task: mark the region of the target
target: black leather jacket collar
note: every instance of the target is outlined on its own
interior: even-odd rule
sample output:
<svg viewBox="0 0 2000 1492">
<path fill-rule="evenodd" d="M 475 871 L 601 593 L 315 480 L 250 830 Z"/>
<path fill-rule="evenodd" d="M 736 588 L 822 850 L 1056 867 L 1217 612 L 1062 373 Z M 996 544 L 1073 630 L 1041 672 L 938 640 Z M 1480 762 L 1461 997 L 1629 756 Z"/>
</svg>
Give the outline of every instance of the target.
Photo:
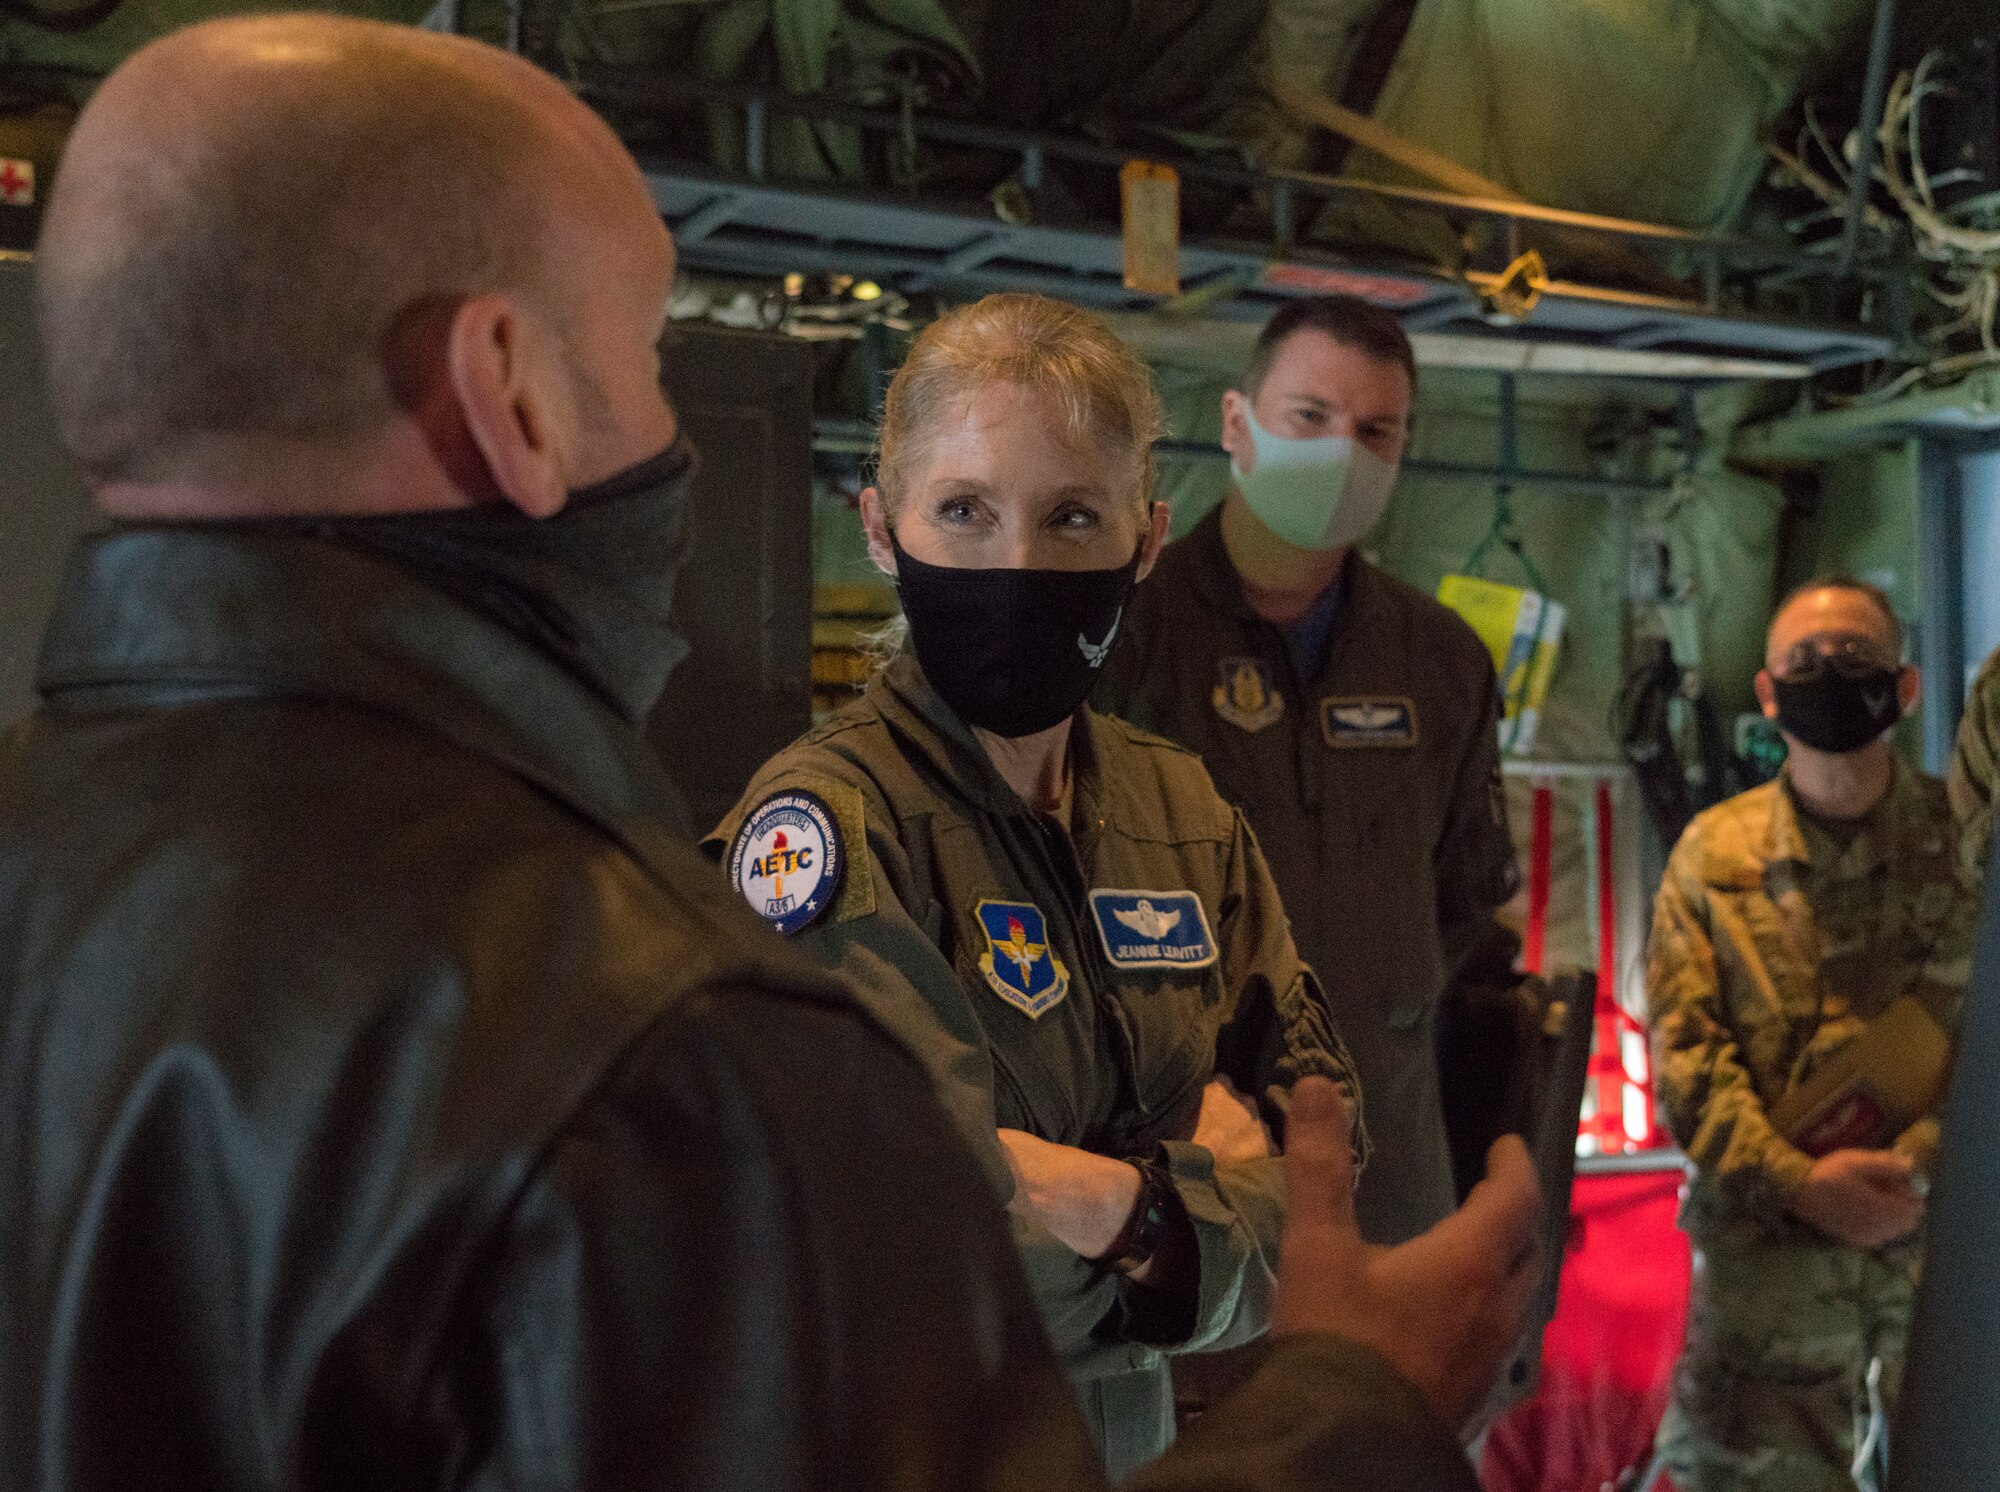
<svg viewBox="0 0 2000 1492">
<path fill-rule="evenodd" d="M 514 770 L 601 827 L 664 880 L 671 860 L 665 849 L 686 810 L 649 743 L 602 701 L 579 687 L 556 660 L 486 615 L 424 584 L 392 561 L 302 534 L 236 525 L 180 524 L 121 527 L 83 542 L 75 551 L 42 648 L 36 686 L 54 709 L 71 711 L 251 695 L 299 694 L 346 699 L 419 723 Z"/>
</svg>

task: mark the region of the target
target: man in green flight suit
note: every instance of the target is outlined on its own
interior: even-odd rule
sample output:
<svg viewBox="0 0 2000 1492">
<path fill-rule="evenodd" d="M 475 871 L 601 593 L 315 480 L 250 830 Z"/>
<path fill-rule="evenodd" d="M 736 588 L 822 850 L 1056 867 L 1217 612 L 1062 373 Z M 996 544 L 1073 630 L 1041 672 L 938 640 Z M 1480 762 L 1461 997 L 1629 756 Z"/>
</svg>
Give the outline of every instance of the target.
<svg viewBox="0 0 2000 1492">
<path fill-rule="evenodd" d="M 1949 1039 L 1956 1031 L 1978 902 L 1959 865 L 1956 831 L 1942 785 L 1899 764 L 1885 735 L 1918 696 L 1917 670 L 1901 665 L 1901 627 L 1879 589 L 1836 578 L 1809 585 L 1781 606 L 1772 626 L 1757 695 L 1785 736 L 1791 754 L 1781 777 L 1699 815 L 1672 854 L 1656 906 L 1647 973 L 1657 1074 L 1665 1116 L 1694 1168 L 1682 1220 L 1697 1255 L 1687 1340 L 1659 1444 L 1681 1492 L 1806 1492 L 1874 1486 L 1883 1429 L 1894 1409 L 1914 1293 L 1928 1168 L 1939 1142 L 1934 1075 L 1917 1083 L 1930 1094 L 1904 1115 L 1879 1111 L 1841 1135 L 1776 1123 L 1779 1106 L 1907 998 Z"/>
<path fill-rule="evenodd" d="M 1415 355 L 1395 316 L 1366 302 L 1342 296 L 1294 301 L 1263 328 L 1238 389 L 1223 395 L 1224 437 L 1235 479 L 1222 505 L 1164 553 L 1153 575 L 1136 589 L 1092 704 L 1196 750 L 1225 798 L 1240 807 L 1267 856 L 1301 954 L 1324 983 L 1335 1023 L 1357 1064 L 1375 1149 L 1356 1196 L 1363 1232 L 1380 1244 L 1410 1239 L 1452 1211 L 1455 1190 L 1436 1060 L 1438 1000 L 1468 949 L 1502 944 L 1503 979 L 1513 950 L 1490 916 L 1516 889 L 1518 875 L 1498 776 L 1497 689 L 1489 654 L 1469 626 L 1438 602 L 1372 565 L 1353 548 L 1384 512 L 1406 442 L 1415 386 Z"/>
</svg>

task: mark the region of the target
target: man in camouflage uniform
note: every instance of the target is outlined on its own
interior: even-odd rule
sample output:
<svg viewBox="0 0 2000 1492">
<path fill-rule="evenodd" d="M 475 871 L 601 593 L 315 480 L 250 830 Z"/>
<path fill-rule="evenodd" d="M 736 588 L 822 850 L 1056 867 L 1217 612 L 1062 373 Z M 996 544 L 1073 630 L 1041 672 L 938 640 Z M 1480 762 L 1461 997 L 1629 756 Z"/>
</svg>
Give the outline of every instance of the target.
<svg viewBox="0 0 2000 1492">
<path fill-rule="evenodd" d="M 1876 1147 L 1807 1153 L 1778 1131 L 1769 1110 L 1903 995 L 1955 1036 L 1977 902 L 1959 867 L 1956 833 L 1942 785 L 1899 764 L 1885 733 L 1917 697 L 1917 670 L 1900 666 L 1901 630 L 1884 596 L 1869 586 L 1842 580 L 1812 584 L 1787 601 L 1774 620 L 1757 694 L 1786 736 L 1791 756 L 1781 777 L 1698 816 L 1672 854 L 1658 900 L 1647 968 L 1658 1081 L 1667 1119 L 1694 1168 L 1681 1221 L 1697 1252 L 1688 1332 L 1659 1446 L 1681 1492 L 1812 1492 L 1875 1486 L 1883 1430 L 1894 1407 L 1915 1286 L 1927 1169 L 1939 1143 L 1936 1117 L 1920 1117 Z"/>
<path fill-rule="evenodd" d="M 1986 660 L 1969 693 L 1947 778 L 1948 796 L 1961 828 L 1961 852 L 1968 872 L 1976 878 L 1982 875 L 1992 837 L 1996 763 L 2000 758 L 2000 650 Z"/>
</svg>

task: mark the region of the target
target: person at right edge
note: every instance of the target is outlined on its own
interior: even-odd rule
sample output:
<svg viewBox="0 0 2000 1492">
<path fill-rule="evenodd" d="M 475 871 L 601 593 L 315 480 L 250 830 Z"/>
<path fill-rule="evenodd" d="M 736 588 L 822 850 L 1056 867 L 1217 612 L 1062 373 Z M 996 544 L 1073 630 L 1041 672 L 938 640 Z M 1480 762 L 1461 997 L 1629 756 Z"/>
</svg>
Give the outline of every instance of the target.
<svg viewBox="0 0 2000 1492">
<path fill-rule="evenodd" d="M 1900 1381 L 1920 1254 L 1928 1170 L 1940 1140 L 1936 1108 L 1968 976 L 1977 898 L 1959 863 L 1958 837 L 1942 784 L 1901 764 L 1885 736 L 1918 697 L 1918 671 L 1901 663 L 1902 631 L 1886 596 L 1869 584 L 1838 576 L 1808 584 L 1778 608 L 1755 689 L 1790 749 L 1780 777 L 1700 814 L 1672 853 L 1656 905 L 1647 972 L 1659 1100 L 1692 1170 L 1681 1220 L 1696 1256 L 1688 1329 L 1657 1447 L 1681 1492 L 1876 1492 Z"/>
<path fill-rule="evenodd" d="M 1961 827 L 1961 860 L 1969 876 L 1983 881 L 1993 834 L 1996 763 L 2000 763 L 2000 650 L 1988 657 L 1969 690 L 1946 780 L 1949 800 Z"/>
<path fill-rule="evenodd" d="M 1374 1148 L 1356 1197 L 1362 1228 L 1371 1241 L 1390 1245 L 1415 1236 L 1451 1212 L 1457 1195 L 1439 1061 L 1447 989 L 1513 987 L 1518 942 L 1492 916 L 1519 885 L 1498 763 L 1498 693 L 1491 657 L 1469 625 L 1440 603 L 1369 562 L 1355 547 L 1385 512 L 1408 437 L 1417 372 L 1411 343 L 1392 313 L 1351 296 L 1300 299 L 1277 312 L 1260 332 L 1239 386 L 1222 394 L 1223 442 L 1231 457 L 1231 488 L 1221 505 L 1165 550 L 1153 574 L 1136 589 L 1091 703 L 1197 752 L 1224 798 L 1242 810 L 1268 861 L 1301 955 L 1324 984 L 1334 1024 L 1356 1062 Z M 1189 1397 L 1212 1397 L 1193 1377 L 1235 1371 L 1191 1362 L 1183 1372 Z"/>
</svg>

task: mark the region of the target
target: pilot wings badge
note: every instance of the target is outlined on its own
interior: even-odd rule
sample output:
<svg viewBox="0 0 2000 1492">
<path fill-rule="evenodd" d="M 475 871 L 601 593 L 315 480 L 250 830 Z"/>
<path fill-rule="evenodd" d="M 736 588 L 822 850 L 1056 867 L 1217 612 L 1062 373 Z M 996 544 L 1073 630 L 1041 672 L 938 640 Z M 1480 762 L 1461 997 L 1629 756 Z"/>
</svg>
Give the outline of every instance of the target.
<svg viewBox="0 0 2000 1492">
<path fill-rule="evenodd" d="M 1068 990 L 1068 971 L 1049 944 L 1043 914 L 1034 904 L 981 900 L 974 910 L 988 946 L 978 957 L 978 968 L 990 987 L 1004 1000 L 1031 1018 L 1038 1018 L 1062 1000 Z"/>
<path fill-rule="evenodd" d="M 1116 969 L 1200 969 L 1216 963 L 1217 952 L 1200 897 L 1192 891 L 1150 891 L 1097 889 L 1091 892 L 1089 900 L 1107 959 Z"/>
<path fill-rule="evenodd" d="M 1150 899 L 1141 897 L 1135 909 L 1113 908 L 1113 914 L 1119 922 L 1150 940 L 1159 941 L 1183 919 L 1180 911 L 1166 911 L 1153 907 Z"/>
<path fill-rule="evenodd" d="M 1418 743 L 1417 711 L 1413 700 L 1399 697 L 1372 697 L 1368 698 L 1328 698 L 1321 701 L 1322 734 L 1328 747 L 1337 748 L 1378 747 L 1412 747 Z"/>
<path fill-rule="evenodd" d="M 1263 660 L 1241 657 L 1227 657 L 1218 661 L 1219 680 L 1211 694 L 1213 707 L 1220 718 L 1246 732 L 1255 733 L 1276 722 L 1284 713 L 1284 702 L 1273 686 L 1269 667 Z"/>
</svg>

